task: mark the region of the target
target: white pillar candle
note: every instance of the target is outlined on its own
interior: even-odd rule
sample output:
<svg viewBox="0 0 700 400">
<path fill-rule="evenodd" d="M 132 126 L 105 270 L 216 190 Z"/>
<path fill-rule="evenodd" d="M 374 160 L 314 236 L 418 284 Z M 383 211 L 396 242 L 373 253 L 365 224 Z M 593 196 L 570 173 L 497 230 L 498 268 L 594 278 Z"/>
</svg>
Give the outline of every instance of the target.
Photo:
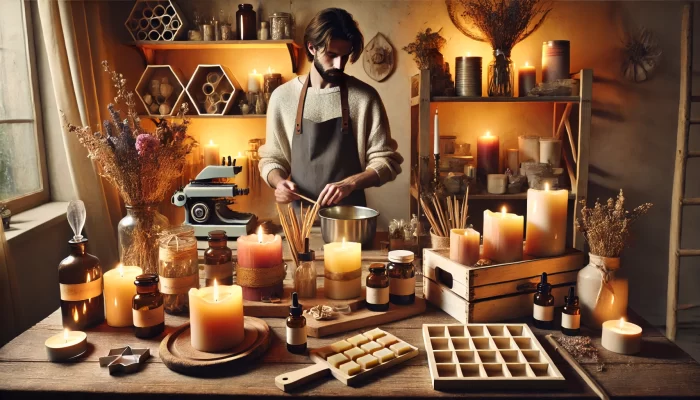
<svg viewBox="0 0 700 400">
<path fill-rule="evenodd" d="M 361 243 L 351 242 L 347 242 L 343 239 L 341 243 L 335 242 L 324 245 L 324 288 L 326 297 L 333 299 L 347 299 L 359 297 L 361 294 Z"/>
<path fill-rule="evenodd" d="M 538 162 L 540 157 L 539 145 L 540 145 L 538 136 L 519 136 L 518 140 L 519 156 L 519 164 L 530 161 Z"/>
<path fill-rule="evenodd" d="M 472 228 L 466 229 L 452 229 L 450 232 L 450 259 L 464 265 L 469 266 L 476 264 L 480 257 L 480 233 Z"/>
<path fill-rule="evenodd" d="M 539 138 L 539 163 L 547 163 L 551 164 L 553 168 L 559 168 L 561 161 L 562 145 L 562 141 L 557 139 L 551 138 Z"/>
<path fill-rule="evenodd" d="M 634 323 L 626 322 L 623 318 L 619 320 L 610 320 L 603 323 L 602 328 L 602 336 L 601 343 L 604 348 L 611 351 L 622 354 L 635 354 L 640 351 L 641 345 L 642 328 Z"/>
<path fill-rule="evenodd" d="M 234 181 L 238 186 L 240 188 L 248 188 L 249 184 L 248 175 L 250 172 L 248 169 L 248 157 L 243 156 L 241 152 L 238 152 L 238 156 L 236 158 L 236 165 L 243 167 L 242 171 L 234 177 Z"/>
<path fill-rule="evenodd" d="M 487 174 L 487 192 L 491 194 L 505 194 L 507 190 L 507 181 L 508 183 L 507 175 L 503 174 Z"/>
<path fill-rule="evenodd" d="M 506 149 L 506 168 L 510 169 L 513 175 L 518 175 L 520 166 L 519 161 L 519 149 Z"/>
<path fill-rule="evenodd" d="M 549 186 L 545 184 L 545 190 L 528 189 L 527 196 L 527 207 L 525 253 L 537 257 L 549 257 L 561 255 L 565 250 L 568 201 L 568 190 L 549 190 Z"/>
<path fill-rule="evenodd" d="M 483 249 L 483 257 L 491 260 L 497 263 L 503 263 L 521 261 L 523 257 L 523 216 L 510 213 L 506 213 L 505 205 L 500 212 L 492 212 L 489 210 L 484 210 Z"/>
<path fill-rule="evenodd" d="M 242 342 L 245 336 L 242 291 L 241 287 L 236 285 L 230 286 L 218 285 L 215 280 L 214 286 L 197 289 L 192 288 L 189 292 L 190 323 L 191 335 L 191 346 L 197 350 L 205 352 L 216 352 L 233 348 Z"/>
<path fill-rule="evenodd" d="M 248 92 L 252 92 L 256 93 L 260 91 L 262 86 L 262 74 L 258 74 L 256 70 L 254 68 L 253 72 L 248 75 Z"/>
<path fill-rule="evenodd" d="M 220 165 L 221 162 L 219 150 L 219 145 L 215 144 L 212 139 L 208 144 L 204 146 L 204 166 L 215 165 Z"/>
<path fill-rule="evenodd" d="M 87 349 L 87 337 L 86 333 L 78 331 L 70 331 L 66 329 L 62 333 L 52 336 L 45 341 L 45 347 L 49 361 L 56 362 L 67 361 L 84 353 Z"/>
<path fill-rule="evenodd" d="M 439 154 L 439 139 L 438 118 L 438 111 L 436 108 L 434 119 L 434 147 L 433 145 L 434 150 L 434 154 Z"/>
<path fill-rule="evenodd" d="M 133 325 L 132 304 L 133 297 L 136 293 L 136 287 L 134 283 L 137 276 L 143 273 L 141 268 L 134 266 L 122 266 L 120 263 L 118 267 L 104 273 L 103 277 L 104 283 L 104 298 L 105 304 L 107 325 L 114 327 L 125 327 Z"/>
</svg>

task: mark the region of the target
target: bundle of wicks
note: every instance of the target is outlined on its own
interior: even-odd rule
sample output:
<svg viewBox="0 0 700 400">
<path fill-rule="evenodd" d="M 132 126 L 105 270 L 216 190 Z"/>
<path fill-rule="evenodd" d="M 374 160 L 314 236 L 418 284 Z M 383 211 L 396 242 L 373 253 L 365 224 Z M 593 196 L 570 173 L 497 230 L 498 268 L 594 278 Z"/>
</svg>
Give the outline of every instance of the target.
<svg viewBox="0 0 700 400">
<path fill-rule="evenodd" d="M 443 207 L 439 198 L 434 194 L 426 195 L 420 199 L 421 206 L 430 224 L 435 235 L 442 237 L 448 237 L 451 229 L 466 229 L 467 225 L 468 207 L 467 203 L 469 191 L 468 188 L 461 204 L 456 196 L 449 196 L 445 198 L 446 204 L 446 208 Z M 435 214 L 430 206 L 430 202 L 434 206 Z"/>
<path fill-rule="evenodd" d="M 276 203 L 277 211 L 292 255 L 296 264 L 299 265 L 298 254 L 305 252 L 305 239 L 309 237 L 311 229 L 319 210 L 319 202 L 314 202 L 312 208 L 304 210 L 303 201 L 300 207 L 300 218 L 298 218 L 292 205 L 288 203 L 286 212 L 283 212 L 283 207 Z"/>
</svg>

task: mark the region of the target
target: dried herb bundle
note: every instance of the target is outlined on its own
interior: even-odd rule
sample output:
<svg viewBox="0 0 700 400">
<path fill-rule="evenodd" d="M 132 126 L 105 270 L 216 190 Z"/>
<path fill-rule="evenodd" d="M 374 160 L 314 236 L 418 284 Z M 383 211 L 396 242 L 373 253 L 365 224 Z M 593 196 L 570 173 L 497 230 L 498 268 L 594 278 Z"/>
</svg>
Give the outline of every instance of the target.
<svg viewBox="0 0 700 400">
<path fill-rule="evenodd" d="M 403 48 L 408 54 L 412 54 L 419 69 L 429 69 L 431 65 L 431 61 L 434 53 L 440 51 L 446 43 L 446 39 L 440 35 L 441 29 L 435 32 L 433 32 L 431 28 L 427 28 L 424 32 L 419 32 L 416 36 L 416 40 Z"/>
<path fill-rule="evenodd" d="M 606 204 L 601 204 L 597 199 L 593 208 L 587 207 L 585 198 L 579 202 L 582 206 L 581 215 L 576 221 L 576 227 L 584 236 L 590 247 L 590 252 L 598 256 L 607 257 L 619 257 L 627 242 L 630 235 L 630 227 L 639 217 L 647 213 L 652 206 L 652 203 L 644 203 L 630 212 L 624 209 L 624 196 L 621 188 L 616 200 L 608 199 Z"/>
</svg>

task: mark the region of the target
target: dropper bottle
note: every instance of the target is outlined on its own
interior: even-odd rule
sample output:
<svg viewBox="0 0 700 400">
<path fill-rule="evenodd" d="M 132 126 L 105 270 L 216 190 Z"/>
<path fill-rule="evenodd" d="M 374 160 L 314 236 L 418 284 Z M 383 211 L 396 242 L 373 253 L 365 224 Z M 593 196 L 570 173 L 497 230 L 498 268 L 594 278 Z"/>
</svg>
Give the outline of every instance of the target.
<svg viewBox="0 0 700 400">
<path fill-rule="evenodd" d="M 541 281 L 537 286 L 537 290 L 534 296 L 533 318 L 535 327 L 541 329 L 553 329 L 554 311 L 554 298 L 551 294 L 552 285 L 547 282 L 547 273 L 543 272 L 541 276 Z"/>
<path fill-rule="evenodd" d="M 292 292 L 292 304 L 290 307 L 290 312 L 286 322 L 286 334 L 287 350 L 292 353 L 297 354 L 304 354 L 307 349 L 306 319 L 303 315 L 303 308 L 301 304 L 299 304 L 297 292 Z"/>
<path fill-rule="evenodd" d="M 580 332 L 580 320 L 581 312 L 579 306 L 579 298 L 575 294 L 575 287 L 571 286 L 569 289 L 568 294 L 565 298 L 565 304 L 562 311 L 561 328 L 562 333 L 571 336 L 577 336 Z"/>
</svg>

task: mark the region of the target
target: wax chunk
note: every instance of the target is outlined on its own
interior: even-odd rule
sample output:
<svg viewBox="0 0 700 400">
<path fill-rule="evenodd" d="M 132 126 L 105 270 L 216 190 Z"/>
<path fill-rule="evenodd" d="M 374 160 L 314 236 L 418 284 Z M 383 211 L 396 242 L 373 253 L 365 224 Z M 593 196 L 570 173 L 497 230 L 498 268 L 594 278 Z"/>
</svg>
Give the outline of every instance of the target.
<svg viewBox="0 0 700 400">
<path fill-rule="evenodd" d="M 361 348 L 362 349 L 369 354 L 371 354 L 378 350 L 383 348 L 383 346 L 377 343 L 372 341 L 362 345 Z"/>
<path fill-rule="evenodd" d="M 346 362 L 349 360 L 345 355 L 341 354 L 336 354 L 327 358 L 327 362 L 332 366 L 336 368 L 338 368 L 341 364 Z"/>
<path fill-rule="evenodd" d="M 371 340 L 375 340 L 381 337 L 386 335 L 386 333 L 380 329 L 379 328 L 375 328 L 375 329 L 369 331 L 362 334 Z"/>
<path fill-rule="evenodd" d="M 376 340 L 377 342 L 378 343 L 384 347 L 387 347 L 393 344 L 398 342 L 398 340 L 395 336 L 391 335 L 386 335 Z"/>
<path fill-rule="evenodd" d="M 365 354 L 365 351 L 360 348 L 354 347 L 344 352 L 344 355 L 354 361 L 356 359 L 361 356 Z"/>
<path fill-rule="evenodd" d="M 361 365 L 363 369 L 369 369 L 378 365 L 379 364 L 379 360 L 375 357 L 369 354 L 366 354 L 355 361 Z"/>
<path fill-rule="evenodd" d="M 353 347 L 353 345 L 348 342 L 344 340 L 342 340 L 331 344 L 331 348 L 337 353 L 341 353 Z"/>
<path fill-rule="evenodd" d="M 348 339 L 347 340 L 347 341 L 355 346 L 359 346 L 368 342 L 369 342 L 369 339 L 361 334 L 352 337 Z"/>
<path fill-rule="evenodd" d="M 413 349 L 406 343 L 404 342 L 399 342 L 390 346 L 390 349 L 398 356 L 407 353 Z"/>
<path fill-rule="evenodd" d="M 395 358 L 395 354 L 389 349 L 384 348 L 372 354 L 379 359 L 379 361 L 383 363 L 389 361 L 394 358 Z"/>
<path fill-rule="evenodd" d="M 358 364 L 353 361 L 349 361 L 349 362 L 343 364 L 338 368 L 346 374 L 350 376 L 354 375 L 360 372 L 361 368 L 359 364 Z"/>
</svg>

